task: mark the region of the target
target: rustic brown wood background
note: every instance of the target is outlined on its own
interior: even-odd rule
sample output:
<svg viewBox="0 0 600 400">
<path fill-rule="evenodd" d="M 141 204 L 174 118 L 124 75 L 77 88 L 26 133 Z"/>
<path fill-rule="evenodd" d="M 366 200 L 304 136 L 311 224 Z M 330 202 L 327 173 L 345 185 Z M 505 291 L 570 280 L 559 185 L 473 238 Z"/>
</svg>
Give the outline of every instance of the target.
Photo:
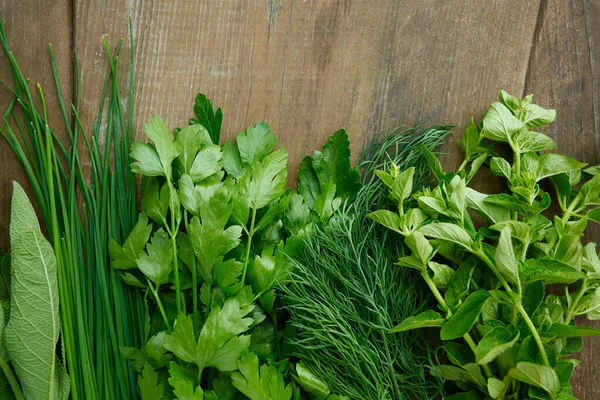
<svg viewBox="0 0 600 400">
<path fill-rule="evenodd" d="M 227 139 L 257 120 L 267 120 L 290 151 L 290 170 L 294 170 L 303 156 L 321 144 L 337 128 L 346 127 L 357 151 L 365 139 L 401 124 L 412 124 L 418 121 L 455 124 L 459 133 L 473 114 L 477 119 L 501 88 L 519 96 L 534 92 L 536 103 L 557 109 L 557 121 L 546 131 L 554 137 L 561 152 L 597 165 L 600 155 L 599 67 L 600 59 L 600 2 L 596 0 L 352 0 L 327 1 L 311 0 L 0 0 L 0 11 L 14 52 L 26 75 L 53 93 L 47 49 L 48 42 L 55 46 L 65 93 L 72 92 L 73 75 L 72 56 L 75 49 L 80 56 L 83 78 L 82 118 L 90 125 L 99 101 L 99 91 L 107 66 L 100 40 L 104 36 L 113 45 L 128 35 L 128 16 L 132 18 L 137 68 L 135 77 L 137 137 L 141 137 L 141 126 L 148 117 L 159 113 L 171 127 L 184 124 L 191 115 L 195 93 L 202 91 L 224 110 L 224 129 Z M 573 384 L 578 397 L 588 400 L 600 400 L 600 340 L 587 340 Z M 25 178 L 5 143 L 0 143 L 0 244 L 6 249 L 11 180 Z M 453 140 L 444 147 L 451 154 L 446 162 L 453 163 L 460 154 Z M 4 54 L 0 54 L 0 78 L 9 78 Z M 52 121 L 61 122 L 56 101 L 50 101 Z M 0 105 L 3 111 L 9 99 L 2 91 Z M 599 230 L 594 229 L 589 237 L 597 241 Z"/>
</svg>

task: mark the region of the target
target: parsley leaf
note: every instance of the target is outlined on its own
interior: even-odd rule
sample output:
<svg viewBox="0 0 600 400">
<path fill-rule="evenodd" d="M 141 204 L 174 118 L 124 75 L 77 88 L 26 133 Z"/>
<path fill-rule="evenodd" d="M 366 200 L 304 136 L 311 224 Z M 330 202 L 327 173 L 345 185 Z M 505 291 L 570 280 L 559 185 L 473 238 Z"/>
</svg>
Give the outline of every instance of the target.
<svg viewBox="0 0 600 400">
<path fill-rule="evenodd" d="M 290 400 L 292 396 L 292 388 L 291 384 L 285 385 L 283 378 L 274 365 L 263 365 L 259 367 L 259 361 L 257 356 L 251 353 L 246 353 L 238 362 L 238 366 L 239 372 L 235 372 L 231 375 L 233 385 L 241 392 L 252 400 L 269 400 L 273 399 L 284 400 Z"/>
<path fill-rule="evenodd" d="M 181 313 L 175 323 L 173 332 L 165 337 L 165 348 L 170 351 L 181 360 L 196 364 L 200 371 L 207 367 L 213 367 L 221 371 L 234 371 L 237 367 L 237 361 L 243 353 L 247 351 L 250 344 L 250 336 L 246 335 L 237 336 L 248 330 L 255 320 L 246 316 L 254 310 L 253 297 L 250 288 L 246 287 L 235 296 L 227 299 L 221 308 L 213 308 L 201 330 L 197 342 L 195 337 L 193 324 L 191 318 Z"/>
<path fill-rule="evenodd" d="M 208 132 L 213 144 L 219 144 L 223 115 L 220 107 L 215 112 L 211 102 L 203 93 L 199 93 L 195 99 L 194 112 L 196 116 L 196 119 L 191 119 L 189 124 L 201 124 Z"/>
</svg>

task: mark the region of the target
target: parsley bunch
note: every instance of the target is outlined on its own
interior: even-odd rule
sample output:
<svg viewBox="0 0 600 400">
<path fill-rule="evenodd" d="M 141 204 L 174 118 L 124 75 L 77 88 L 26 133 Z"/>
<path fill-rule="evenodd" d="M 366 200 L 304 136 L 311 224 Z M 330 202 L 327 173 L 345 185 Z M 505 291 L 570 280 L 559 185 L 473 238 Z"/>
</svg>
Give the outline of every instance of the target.
<svg viewBox="0 0 600 400">
<path fill-rule="evenodd" d="M 345 131 L 338 131 L 315 157 L 303 163 L 303 168 L 313 173 L 314 181 L 303 180 L 305 193 L 310 192 L 310 204 L 297 192 L 285 188 L 288 168 L 286 148 L 276 149 L 277 139 L 266 123 L 260 122 L 237 135 L 236 142 L 219 145 L 222 114 L 220 109 L 214 110 L 210 101 L 200 93 L 194 108 L 197 118 L 190 120 L 190 125 L 171 133 L 159 117 L 152 117 L 143 129 L 153 143 L 132 143 L 133 170 L 142 176 L 142 211 L 137 224 L 123 246 L 114 241 L 109 245 L 113 268 L 120 270 L 122 279 L 129 284 L 142 288 L 148 295 L 148 341 L 141 349 L 123 348 L 123 353 L 141 375 L 138 382 L 142 399 L 160 399 L 164 396 L 185 399 L 233 399 L 243 395 L 254 400 L 301 398 L 301 389 L 333 399 L 326 385 L 301 366 L 297 368 L 288 362 L 284 341 L 285 317 L 278 310 L 277 288 L 289 278 L 289 258 L 301 251 L 304 237 L 312 230 L 313 223 L 325 224 L 358 185 L 358 173 L 350 169 L 349 144 Z"/>
<path fill-rule="evenodd" d="M 521 100 L 501 90 L 498 102 L 491 104 L 479 128 L 471 121 L 461 142 L 467 156 L 457 171 L 445 172 L 436 156 L 428 151 L 428 161 L 439 182 L 437 186 L 424 188 L 415 194 L 416 207 L 407 202 L 412 196 L 414 169 L 402 170 L 395 165 L 386 171 L 376 171 L 379 177 L 388 188 L 396 207 L 394 211 L 381 209 L 370 214 L 370 218 L 400 234 L 403 240 L 397 265 L 418 270 L 438 303 L 437 307 L 404 320 L 390 331 L 398 333 L 425 327 L 437 327 L 449 364 L 437 366 L 434 374 L 454 383 L 457 392 L 448 399 L 573 399 L 569 382 L 578 361 L 570 356 L 581 349 L 583 336 L 600 336 L 600 330 L 575 326 L 573 317 L 586 315 L 589 319 L 600 319 L 600 263 L 595 244 L 581 242 L 589 220 L 599 222 L 600 190 L 600 170 L 563 155 L 541 152 L 556 147 L 551 137 L 534 130 L 555 120 L 555 112 L 533 104 L 531 95 Z M 467 185 L 486 162 L 495 174 L 506 179 L 508 191 L 497 194 L 483 194 Z M 543 189 L 542 181 L 550 177 L 560 211 L 556 216 L 550 212 L 552 196 Z M 494 151 L 499 142 L 511 147 L 513 158 L 503 158 Z M 562 295 L 548 294 L 545 289 L 549 284 L 562 284 Z M 474 212 L 486 222 L 479 228 L 474 222 Z"/>
</svg>

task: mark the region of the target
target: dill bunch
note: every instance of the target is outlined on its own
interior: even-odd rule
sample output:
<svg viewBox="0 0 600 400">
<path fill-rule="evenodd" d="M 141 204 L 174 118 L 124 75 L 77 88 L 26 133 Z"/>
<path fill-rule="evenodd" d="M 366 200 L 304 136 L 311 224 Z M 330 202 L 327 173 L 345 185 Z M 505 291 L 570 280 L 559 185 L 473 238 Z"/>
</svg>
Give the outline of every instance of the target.
<svg viewBox="0 0 600 400">
<path fill-rule="evenodd" d="M 289 284 L 283 289 L 285 306 L 290 315 L 290 323 L 296 331 L 296 336 L 291 339 L 293 353 L 317 376 L 327 383 L 333 392 L 355 399 L 418 399 L 431 398 L 440 392 L 439 383 L 426 378 L 427 367 L 432 364 L 433 354 L 419 334 L 388 335 L 388 330 L 407 317 L 424 311 L 431 305 L 430 296 L 412 271 L 394 265 L 398 255 L 389 249 L 397 248 L 397 237 L 366 218 L 369 212 L 389 205 L 380 180 L 373 178 L 373 171 L 388 167 L 392 161 L 404 169 L 412 166 L 416 168 L 415 182 L 427 183 L 428 169 L 422 149 L 422 144 L 431 149 L 441 144 L 450 132 L 450 127 L 440 126 L 423 130 L 415 126 L 411 128 L 400 127 L 381 139 L 377 139 L 364 148 L 360 163 L 363 185 L 355 200 L 336 215 L 327 226 L 317 226 L 311 236 L 307 238 L 304 252 L 293 260 L 294 267 Z"/>
</svg>

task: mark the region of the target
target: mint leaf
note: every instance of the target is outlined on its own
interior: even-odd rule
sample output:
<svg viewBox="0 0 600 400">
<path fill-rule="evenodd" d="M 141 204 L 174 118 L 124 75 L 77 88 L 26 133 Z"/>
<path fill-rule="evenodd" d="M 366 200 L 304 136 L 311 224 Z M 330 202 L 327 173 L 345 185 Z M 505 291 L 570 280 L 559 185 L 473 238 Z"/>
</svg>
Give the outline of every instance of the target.
<svg viewBox="0 0 600 400">
<path fill-rule="evenodd" d="M 270 400 L 274 399 L 283 400 L 290 400 L 292 397 L 292 387 L 290 383 L 286 386 L 282 376 L 273 365 L 263 365 L 259 367 L 259 361 L 257 356 L 251 353 L 248 353 L 238 361 L 238 366 L 239 372 L 235 372 L 231 375 L 233 385 L 243 394 L 252 400 Z"/>
<path fill-rule="evenodd" d="M 194 111 L 196 119 L 190 119 L 190 124 L 200 124 L 206 129 L 211 139 L 213 144 L 219 144 L 223 116 L 221 108 L 218 108 L 215 112 L 210 100 L 202 93 L 199 92 L 195 100 Z"/>
</svg>

